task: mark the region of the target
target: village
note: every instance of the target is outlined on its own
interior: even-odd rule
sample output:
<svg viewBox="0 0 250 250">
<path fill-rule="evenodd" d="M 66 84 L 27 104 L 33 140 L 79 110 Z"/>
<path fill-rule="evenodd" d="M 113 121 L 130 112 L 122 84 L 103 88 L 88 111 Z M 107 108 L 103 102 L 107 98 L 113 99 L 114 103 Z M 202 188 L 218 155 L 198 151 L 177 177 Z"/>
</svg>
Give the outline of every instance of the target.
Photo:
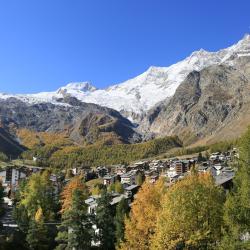
<svg viewBox="0 0 250 250">
<path fill-rule="evenodd" d="M 156 160 L 146 160 L 135 162 L 127 166 L 121 164 L 110 166 L 100 166 L 94 169 L 83 167 L 77 167 L 63 171 L 59 174 L 53 173 L 50 174 L 50 179 L 53 184 L 55 195 L 59 195 L 64 186 L 69 182 L 72 177 L 79 175 L 84 176 L 86 183 L 94 183 L 90 189 L 101 189 L 105 188 L 111 193 L 112 199 L 110 205 L 114 207 L 123 199 L 126 199 L 130 206 L 144 180 L 154 183 L 160 178 L 164 177 L 167 186 L 171 186 L 176 182 L 184 178 L 194 169 L 199 172 L 209 172 L 213 177 L 217 186 L 221 186 L 227 191 L 232 187 L 232 183 L 235 173 L 234 169 L 230 167 L 232 162 L 236 162 L 239 156 L 237 149 L 235 148 L 227 152 L 217 152 L 210 154 L 208 158 L 204 158 L 201 153 L 194 157 L 176 158 Z M 12 218 L 11 214 L 15 192 L 18 190 L 19 184 L 33 174 L 44 171 L 45 168 L 36 166 L 36 159 L 33 159 L 33 165 L 24 164 L 24 161 L 14 161 L 6 163 L 2 163 L 0 171 L 0 180 L 4 188 L 5 195 L 4 200 L 6 213 L 0 220 L 5 227 L 18 227 Z M 94 214 L 97 206 L 97 201 L 100 196 L 100 192 L 91 192 L 92 194 L 85 202 L 88 207 L 88 213 Z M 114 187 L 118 184 L 119 190 Z"/>
</svg>

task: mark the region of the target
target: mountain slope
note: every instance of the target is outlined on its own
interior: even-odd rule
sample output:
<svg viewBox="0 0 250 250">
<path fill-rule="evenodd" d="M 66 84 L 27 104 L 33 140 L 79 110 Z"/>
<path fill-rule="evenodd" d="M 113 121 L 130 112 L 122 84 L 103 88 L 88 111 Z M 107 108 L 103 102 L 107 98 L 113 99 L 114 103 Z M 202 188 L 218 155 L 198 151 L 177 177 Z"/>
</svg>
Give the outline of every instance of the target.
<svg viewBox="0 0 250 250">
<path fill-rule="evenodd" d="M 173 97 L 169 100 L 164 102 L 156 108 L 151 110 L 148 115 L 141 124 L 141 130 L 152 132 L 159 136 L 177 134 L 187 144 L 193 143 L 200 139 L 205 143 L 209 143 L 217 141 L 235 138 L 239 136 L 247 127 L 250 123 L 250 53 L 245 53 L 244 56 L 234 56 L 228 59 L 231 63 L 210 66 L 200 71 L 194 71 L 190 73 L 184 81 L 177 89 Z"/>
<path fill-rule="evenodd" d="M 6 130 L 1 127 L 0 128 L 0 151 L 9 156 L 15 157 L 17 156 L 25 150 L 25 148 L 19 144 L 19 142 L 14 139 Z"/>
<path fill-rule="evenodd" d="M 42 132 L 64 133 L 74 141 L 79 144 L 86 143 L 91 144 L 101 140 L 101 141 L 109 143 L 127 143 L 140 141 L 140 135 L 134 131 L 134 128 L 130 121 L 120 115 L 120 113 L 114 110 L 96 105 L 83 103 L 75 98 L 71 97 L 66 97 L 62 99 L 57 99 L 57 105 L 50 103 L 29 104 L 13 97 L 5 100 L 0 100 L 0 114 L 1 124 L 13 132 L 19 129 L 25 128 L 33 131 Z"/>
<path fill-rule="evenodd" d="M 233 66 L 234 60 L 237 57 L 241 57 L 248 56 L 249 53 L 250 35 L 246 35 L 243 39 L 236 44 L 226 49 L 221 50 L 217 52 L 208 52 L 204 50 L 197 51 L 193 53 L 188 57 L 182 61 L 168 67 L 151 67 L 144 73 L 134 78 L 106 89 L 97 89 L 87 82 L 79 83 L 73 83 L 61 88 L 55 92 L 42 93 L 26 95 L 16 95 L 15 97 L 25 102 L 33 103 L 50 102 L 54 104 L 58 104 L 57 99 L 68 96 L 72 96 L 86 103 L 93 103 L 114 109 L 122 113 L 131 120 L 139 121 L 142 116 L 160 102 L 173 96 L 177 88 L 190 72 L 194 71 L 199 71 L 205 68 L 213 65 L 226 64 Z M 0 94 L 0 98 L 6 99 L 14 95 Z"/>
</svg>

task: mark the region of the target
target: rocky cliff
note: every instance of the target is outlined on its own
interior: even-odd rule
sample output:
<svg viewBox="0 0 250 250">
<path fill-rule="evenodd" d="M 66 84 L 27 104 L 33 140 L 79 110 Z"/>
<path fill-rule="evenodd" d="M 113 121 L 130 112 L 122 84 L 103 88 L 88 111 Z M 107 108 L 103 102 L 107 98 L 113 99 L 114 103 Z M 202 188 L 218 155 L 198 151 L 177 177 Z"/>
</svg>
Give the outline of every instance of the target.
<svg viewBox="0 0 250 250">
<path fill-rule="evenodd" d="M 234 138 L 240 135 L 250 123 L 250 55 L 242 56 L 235 55 L 230 60 L 231 63 L 210 66 L 200 71 L 194 71 L 190 73 L 184 81 L 177 89 L 173 97 L 169 100 L 163 102 L 149 112 L 140 125 L 141 130 L 145 132 L 155 133 L 157 136 L 178 134 L 188 145 L 198 140 L 203 140 L 203 142 L 210 142 Z"/>
</svg>

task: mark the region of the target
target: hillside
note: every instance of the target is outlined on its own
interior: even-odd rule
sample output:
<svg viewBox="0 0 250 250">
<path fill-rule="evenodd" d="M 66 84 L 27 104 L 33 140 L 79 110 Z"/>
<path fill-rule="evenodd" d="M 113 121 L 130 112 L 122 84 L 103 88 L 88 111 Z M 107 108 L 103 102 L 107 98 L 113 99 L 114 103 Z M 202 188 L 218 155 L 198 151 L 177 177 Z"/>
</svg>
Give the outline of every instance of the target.
<svg viewBox="0 0 250 250">
<path fill-rule="evenodd" d="M 21 154 L 25 149 L 25 148 L 18 143 L 7 131 L 0 127 L 0 152 L 2 152 L 8 156 L 16 157 L 17 156 Z"/>
<path fill-rule="evenodd" d="M 173 97 L 150 111 L 141 124 L 141 130 L 153 132 L 158 136 L 169 135 L 179 135 L 185 144 L 191 144 L 200 141 L 204 145 L 218 141 L 236 138 L 240 136 L 247 128 L 250 123 L 250 97 L 249 93 L 250 87 L 250 53 L 243 56 L 236 55 L 230 59 L 230 64 L 227 63 L 208 67 L 200 71 L 194 71 L 190 73 L 182 84 L 177 89 Z"/>
<path fill-rule="evenodd" d="M 0 99 L 0 119 L 3 126 L 11 130 L 13 134 L 18 135 L 17 130 L 24 129 L 37 132 L 43 132 L 60 133 L 76 143 L 83 145 L 84 144 L 92 144 L 98 141 L 109 144 L 122 143 L 131 143 L 140 141 L 141 137 L 134 129 L 134 125 L 117 111 L 104 107 L 93 104 L 86 104 L 72 97 L 65 97 L 64 99 L 56 100 L 62 104 L 60 105 L 56 105 L 49 103 L 30 104 L 16 98 Z"/>
<path fill-rule="evenodd" d="M 76 166 L 101 166 L 106 165 L 119 164 L 123 163 L 125 164 L 133 162 L 133 161 L 155 156 L 166 152 L 171 149 L 181 147 L 182 143 L 178 137 L 164 137 L 166 138 L 156 139 L 147 142 L 134 144 L 105 145 L 94 145 L 82 147 L 72 145 L 64 146 L 66 145 L 51 144 L 45 145 L 26 152 L 24 156 L 27 157 L 35 156 L 42 160 L 39 162 L 44 166 L 50 166 L 58 168 L 62 168 Z"/>
</svg>

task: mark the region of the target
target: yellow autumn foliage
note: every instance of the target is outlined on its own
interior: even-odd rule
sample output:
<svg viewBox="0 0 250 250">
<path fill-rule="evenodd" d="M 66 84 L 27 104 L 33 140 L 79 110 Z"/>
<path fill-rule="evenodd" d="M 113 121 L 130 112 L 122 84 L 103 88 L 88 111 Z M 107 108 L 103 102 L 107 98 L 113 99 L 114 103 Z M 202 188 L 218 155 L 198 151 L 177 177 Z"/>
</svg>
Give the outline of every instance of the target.
<svg viewBox="0 0 250 250">
<path fill-rule="evenodd" d="M 187 249 L 216 249 L 216 242 L 220 241 L 223 210 L 224 197 L 221 189 L 215 186 L 213 178 L 209 173 L 201 173 L 203 174 L 194 173 L 170 187 L 164 196 L 161 203 L 162 210 L 159 214 L 156 227 L 156 232 L 152 239 L 150 249 L 164 250 Z"/>
<path fill-rule="evenodd" d="M 165 191 L 165 183 L 164 179 L 160 179 L 154 184 L 150 183 L 146 181 L 141 187 L 132 206 L 130 217 L 126 219 L 125 224 L 125 242 L 121 243 L 120 249 L 125 250 L 138 250 L 136 249 L 145 250 L 150 249 L 149 246 L 150 241 L 155 231 L 157 217 L 159 212 L 161 211 L 161 203 L 160 205 L 161 198 Z"/>
</svg>

